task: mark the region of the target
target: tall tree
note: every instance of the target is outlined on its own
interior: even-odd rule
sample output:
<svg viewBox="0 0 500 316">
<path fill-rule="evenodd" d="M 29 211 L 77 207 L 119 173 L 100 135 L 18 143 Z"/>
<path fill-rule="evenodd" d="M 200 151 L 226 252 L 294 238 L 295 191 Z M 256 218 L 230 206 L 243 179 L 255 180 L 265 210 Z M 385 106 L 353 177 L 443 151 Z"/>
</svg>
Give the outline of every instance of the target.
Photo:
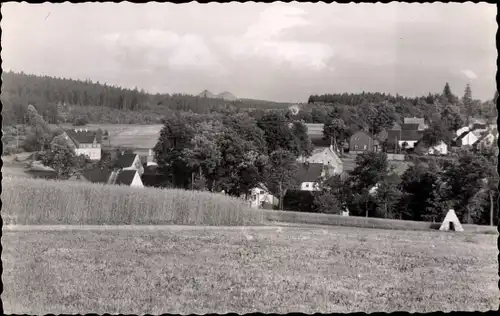
<svg viewBox="0 0 500 316">
<path fill-rule="evenodd" d="M 46 166 L 50 167 L 55 170 L 58 178 L 65 180 L 74 175 L 81 173 L 86 168 L 90 167 L 94 164 L 87 156 L 75 154 L 74 150 L 66 146 L 56 145 L 50 150 L 39 152 L 35 155 L 35 159 L 41 161 Z"/>
<path fill-rule="evenodd" d="M 458 162 L 449 164 L 446 169 L 444 174 L 449 187 L 450 200 L 455 201 L 454 206 L 457 215 L 463 222 L 471 223 L 473 218 L 477 216 L 478 208 L 478 201 L 480 198 L 479 194 L 484 185 L 485 180 L 487 180 L 490 167 L 488 161 L 482 156 L 465 150 L 460 153 Z"/>
<path fill-rule="evenodd" d="M 296 179 L 295 177 L 298 171 L 298 167 L 295 156 L 291 153 L 282 149 L 280 149 L 271 153 L 269 159 L 269 170 L 266 178 L 266 182 L 273 193 L 279 196 L 280 204 L 280 209 L 283 209 L 283 198 L 286 194 L 287 190 L 295 186 L 296 184 Z"/>
<path fill-rule="evenodd" d="M 474 109 L 473 108 L 473 103 L 472 94 L 470 86 L 470 84 L 467 84 L 464 91 L 464 95 L 462 99 L 462 102 L 465 110 L 466 118 L 466 124 L 469 125 L 470 123 L 470 119 L 473 114 Z"/>
<path fill-rule="evenodd" d="M 343 144 L 345 140 L 347 133 L 347 127 L 342 119 L 333 119 L 326 123 L 323 128 L 323 134 L 325 138 L 330 139 L 331 143 L 335 151 L 338 151 L 338 144 L 340 144 L 340 147 L 343 148 Z"/>
</svg>

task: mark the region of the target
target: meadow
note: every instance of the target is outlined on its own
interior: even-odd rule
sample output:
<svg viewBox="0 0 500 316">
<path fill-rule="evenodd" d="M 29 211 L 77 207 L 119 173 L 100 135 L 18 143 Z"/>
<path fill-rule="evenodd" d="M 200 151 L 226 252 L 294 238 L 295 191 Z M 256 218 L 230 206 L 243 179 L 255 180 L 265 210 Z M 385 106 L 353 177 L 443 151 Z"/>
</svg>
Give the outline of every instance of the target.
<svg viewBox="0 0 500 316">
<path fill-rule="evenodd" d="M 29 227 L 25 229 L 4 227 L 2 240 L 3 284 L 2 302 L 6 313 L 26 314 L 71 313 L 151 314 L 170 313 L 188 314 L 225 313 L 352 312 L 381 312 L 486 311 L 498 308 L 496 236 L 466 233 L 419 232 L 338 227 L 206 227 L 174 226 L 136 227 L 132 228 L 48 229 Z"/>
</svg>

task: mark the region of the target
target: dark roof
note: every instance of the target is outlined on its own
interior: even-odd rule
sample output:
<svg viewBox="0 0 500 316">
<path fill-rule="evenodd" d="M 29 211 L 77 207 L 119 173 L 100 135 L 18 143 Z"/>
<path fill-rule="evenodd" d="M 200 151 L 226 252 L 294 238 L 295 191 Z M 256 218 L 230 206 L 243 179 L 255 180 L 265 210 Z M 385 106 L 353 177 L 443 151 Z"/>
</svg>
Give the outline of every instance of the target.
<svg viewBox="0 0 500 316">
<path fill-rule="evenodd" d="M 101 169 L 97 167 L 91 169 L 87 169 L 82 172 L 82 176 L 89 181 L 93 183 L 107 183 L 109 178 L 111 174 L 110 170 L 106 168 Z"/>
<path fill-rule="evenodd" d="M 415 130 L 403 130 L 399 131 L 391 130 L 387 132 L 389 133 L 387 138 L 388 142 L 394 142 L 395 138 L 398 141 L 416 141 L 420 140 L 422 136 L 422 132 Z"/>
<path fill-rule="evenodd" d="M 300 165 L 300 169 L 297 175 L 297 179 L 301 182 L 315 182 L 319 180 L 321 176 L 323 169 L 323 164 L 319 163 L 305 163 L 307 164 L 302 164 Z"/>
<path fill-rule="evenodd" d="M 481 129 L 485 129 L 487 128 L 487 124 L 475 123 L 474 125 L 473 123 L 471 130 Z"/>
<path fill-rule="evenodd" d="M 368 132 L 364 130 L 359 130 L 357 131 L 351 135 L 351 138 L 355 135 L 359 133 L 363 133 L 367 135 L 369 137 L 373 139 L 374 138 L 375 138 L 373 134 Z"/>
<path fill-rule="evenodd" d="M 405 124 L 401 124 L 401 130 L 418 130 L 419 126 L 419 124 L 413 123 L 407 123 Z"/>
<path fill-rule="evenodd" d="M 116 163 L 119 168 L 126 168 L 131 166 L 135 159 L 137 155 L 138 154 L 132 153 L 122 153 L 124 154 L 120 154 L 117 158 L 117 163 Z"/>
<path fill-rule="evenodd" d="M 120 171 L 116 179 L 115 184 L 118 185 L 126 185 L 130 186 L 131 185 L 137 171 L 135 170 L 124 170 Z"/>
<path fill-rule="evenodd" d="M 78 145 L 83 143 L 85 144 L 89 144 L 93 143 L 96 138 L 96 133 L 92 131 L 84 131 L 86 130 L 80 131 L 70 130 L 66 130 L 67 135 Z"/>
<path fill-rule="evenodd" d="M 472 131 L 466 131 L 464 132 L 457 137 L 455 141 L 457 141 L 463 139 L 466 135 L 470 133 Z"/>
</svg>

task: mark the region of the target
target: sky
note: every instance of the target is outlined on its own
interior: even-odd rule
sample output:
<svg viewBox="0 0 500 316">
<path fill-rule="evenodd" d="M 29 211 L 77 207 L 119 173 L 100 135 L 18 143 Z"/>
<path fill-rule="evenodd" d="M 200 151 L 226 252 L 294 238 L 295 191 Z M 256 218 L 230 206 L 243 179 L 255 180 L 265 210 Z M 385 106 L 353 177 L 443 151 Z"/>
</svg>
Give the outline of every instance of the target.
<svg viewBox="0 0 500 316">
<path fill-rule="evenodd" d="M 287 102 L 306 102 L 310 94 L 380 92 L 410 96 L 417 96 L 440 92 L 448 81 L 454 94 L 461 96 L 467 83 L 471 85 L 473 97 L 481 100 L 492 99 L 496 88 L 496 6 L 492 4 L 454 3 L 410 4 L 406 3 L 368 4 L 282 3 L 223 3 L 199 4 L 195 2 L 184 4 L 158 3 L 136 4 L 129 3 L 33 4 L 9 2 L 1 5 L 2 51 L 2 69 L 35 74 L 96 81 L 130 88 L 137 87 L 153 93 L 180 93 L 197 94 L 206 89 L 214 93 L 229 91 L 238 97 Z"/>
</svg>

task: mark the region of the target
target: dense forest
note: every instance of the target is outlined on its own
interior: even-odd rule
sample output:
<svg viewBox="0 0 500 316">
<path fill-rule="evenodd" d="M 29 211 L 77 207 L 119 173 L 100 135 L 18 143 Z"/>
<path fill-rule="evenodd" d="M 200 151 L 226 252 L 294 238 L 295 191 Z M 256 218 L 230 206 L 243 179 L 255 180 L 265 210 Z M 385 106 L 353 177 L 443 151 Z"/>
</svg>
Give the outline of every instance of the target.
<svg viewBox="0 0 500 316">
<path fill-rule="evenodd" d="M 2 90 L 1 99 L 3 106 L 3 124 L 22 124 L 26 121 L 27 105 L 33 104 L 46 121 L 52 124 L 59 122 L 72 122 L 83 119 L 93 123 L 141 123 L 145 124 L 160 123 L 162 116 L 167 115 L 172 112 L 184 112 L 205 113 L 230 111 L 237 112 L 241 109 L 256 108 L 266 109 L 289 107 L 286 103 L 246 99 L 233 101 L 225 101 L 220 99 L 206 98 L 183 94 L 151 94 L 137 88 L 133 90 L 86 80 L 85 81 L 11 72 L 4 72 L 2 76 Z"/>
</svg>

